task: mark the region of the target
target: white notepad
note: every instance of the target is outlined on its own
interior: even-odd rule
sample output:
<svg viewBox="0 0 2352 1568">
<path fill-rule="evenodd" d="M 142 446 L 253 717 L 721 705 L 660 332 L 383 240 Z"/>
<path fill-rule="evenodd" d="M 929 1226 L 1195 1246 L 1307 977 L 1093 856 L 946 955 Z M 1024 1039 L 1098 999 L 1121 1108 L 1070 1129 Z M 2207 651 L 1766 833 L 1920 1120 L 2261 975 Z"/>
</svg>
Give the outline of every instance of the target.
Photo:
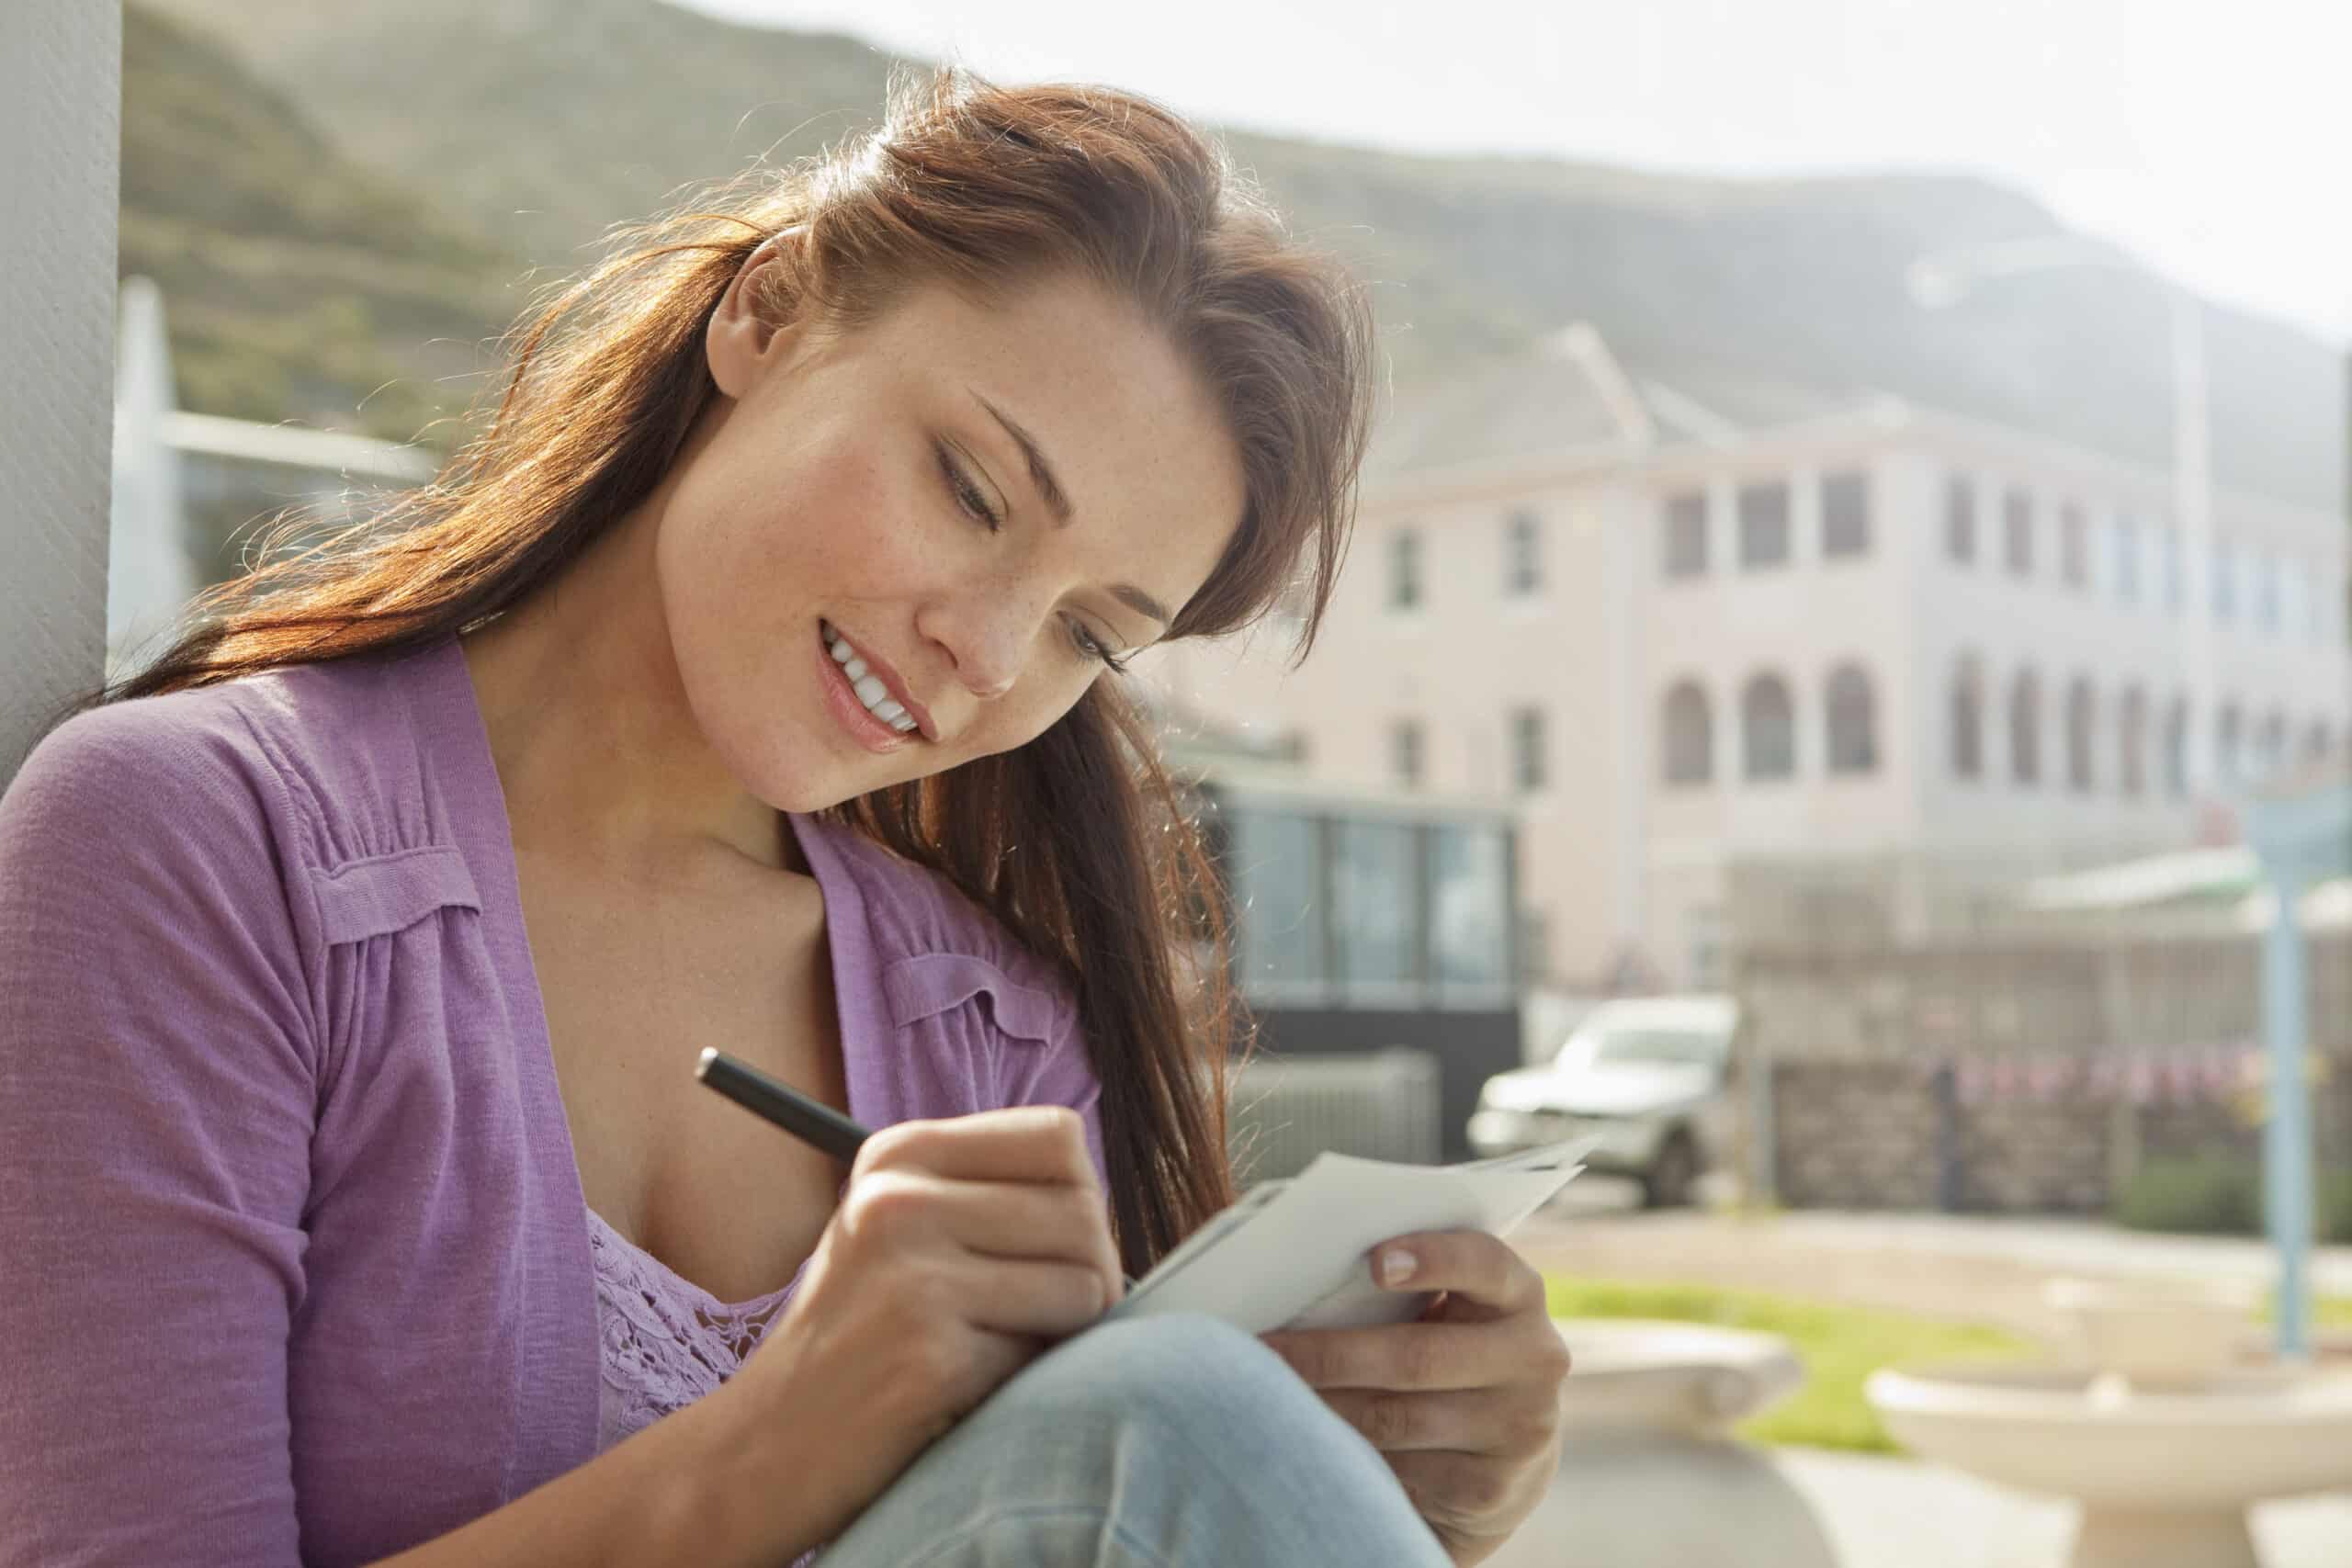
<svg viewBox="0 0 2352 1568">
<path fill-rule="evenodd" d="M 1474 1229 L 1502 1236 L 1539 1208 L 1584 1168 L 1580 1162 L 1599 1140 L 1587 1137 L 1459 1166 L 1435 1167 L 1371 1160 L 1325 1152 L 1295 1179 L 1261 1183 L 1207 1223 L 1150 1271 L 1100 1321 L 1174 1312 L 1207 1313 L 1254 1334 L 1283 1328 L 1363 1326 L 1412 1320 L 1426 1309 L 1435 1293 L 1388 1292 L 1373 1281 L 1368 1255 L 1380 1242 L 1414 1232 Z"/>
</svg>

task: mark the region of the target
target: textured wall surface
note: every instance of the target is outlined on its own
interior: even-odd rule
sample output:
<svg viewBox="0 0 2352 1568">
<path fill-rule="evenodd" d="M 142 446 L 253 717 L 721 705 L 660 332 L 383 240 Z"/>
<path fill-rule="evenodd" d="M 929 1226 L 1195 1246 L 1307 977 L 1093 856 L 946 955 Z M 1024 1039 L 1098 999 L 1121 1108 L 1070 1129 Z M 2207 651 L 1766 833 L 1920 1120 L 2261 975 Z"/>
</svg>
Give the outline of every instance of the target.
<svg viewBox="0 0 2352 1568">
<path fill-rule="evenodd" d="M 97 682 L 104 666 L 120 106 L 120 11 L 116 0 L 0 0 L 0 784 L 14 774 L 38 718 L 63 697 Z"/>
</svg>

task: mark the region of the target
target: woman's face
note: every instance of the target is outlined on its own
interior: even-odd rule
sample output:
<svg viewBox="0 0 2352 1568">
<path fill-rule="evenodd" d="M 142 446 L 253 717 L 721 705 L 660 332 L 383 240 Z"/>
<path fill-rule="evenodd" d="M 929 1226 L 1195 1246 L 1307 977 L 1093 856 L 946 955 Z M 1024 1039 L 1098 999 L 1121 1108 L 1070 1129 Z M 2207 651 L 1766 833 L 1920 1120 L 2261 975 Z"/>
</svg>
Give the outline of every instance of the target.
<svg viewBox="0 0 2352 1568">
<path fill-rule="evenodd" d="M 655 558 L 662 602 L 687 700 L 701 728 L 738 779 L 770 806 L 804 812 L 1023 745 L 1062 716 L 1111 665 L 1154 641 L 1206 579 L 1237 527 L 1246 499 L 1239 453 L 1205 387 L 1159 333 L 1095 285 L 1059 276 L 987 305 L 939 287 L 919 289 L 854 333 L 763 326 L 750 311 L 746 269 L 713 319 L 707 347 L 721 399 L 692 436 L 660 519 Z"/>
</svg>

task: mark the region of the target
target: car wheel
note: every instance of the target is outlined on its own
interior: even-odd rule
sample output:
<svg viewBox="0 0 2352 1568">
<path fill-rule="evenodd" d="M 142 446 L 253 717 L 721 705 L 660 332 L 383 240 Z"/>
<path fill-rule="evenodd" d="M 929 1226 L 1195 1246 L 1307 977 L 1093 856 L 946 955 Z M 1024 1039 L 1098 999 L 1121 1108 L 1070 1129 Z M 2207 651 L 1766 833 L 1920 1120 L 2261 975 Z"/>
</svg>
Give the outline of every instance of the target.
<svg viewBox="0 0 2352 1568">
<path fill-rule="evenodd" d="M 1694 1142 L 1687 1131 L 1678 1130 L 1668 1136 L 1642 1179 L 1645 1208 L 1681 1207 L 1689 1204 L 1699 1167 Z"/>
</svg>

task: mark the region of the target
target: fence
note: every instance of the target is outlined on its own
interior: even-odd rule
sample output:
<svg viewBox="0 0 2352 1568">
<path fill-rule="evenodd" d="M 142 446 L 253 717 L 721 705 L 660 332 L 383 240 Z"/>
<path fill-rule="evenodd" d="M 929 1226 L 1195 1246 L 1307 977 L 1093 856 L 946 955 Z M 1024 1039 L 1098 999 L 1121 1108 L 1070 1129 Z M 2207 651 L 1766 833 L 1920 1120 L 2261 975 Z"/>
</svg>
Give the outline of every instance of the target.
<svg viewBox="0 0 2352 1568">
<path fill-rule="evenodd" d="M 1227 1145 L 1241 1185 L 1295 1176 L 1324 1150 L 1398 1162 L 1432 1163 L 1440 1157 L 1440 1067 L 1435 1055 L 1419 1048 L 1394 1047 L 1367 1055 L 1255 1055 L 1233 1075 Z"/>
<path fill-rule="evenodd" d="M 1770 1065 L 1775 1193 L 1792 1207 L 2103 1213 L 2146 1158 L 2227 1150 L 2253 1158 L 2259 1151 L 2267 1057 L 2250 1045 L 2176 1050 L 2120 1050 L 2091 1059 L 2062 1053 L 1931 1061 L 1780 1061 Z M 2323 1169 L 2352 1162 L 2352 1054 L 2313 1057 L 2314 1147 Z"/>
<path fill-rule="evenodd" d="M 1958 942 L 1929 948 L 1796 947 L 1742 951 L 1737 960 L 1737 987 L 1750 1045 L 1780 1060 L 1917 1060 L 2054 1052 L 2105 1055 L 2118 1041 L 2163 1049 L 2260 1038 L 2259 942 L 2249 933 L 2078 942 Z M 2323 1052 L 2352 1050 L 2352 932 L 2311 934 L 2307 997 L 2310 1039 Z"/>
</svg>

